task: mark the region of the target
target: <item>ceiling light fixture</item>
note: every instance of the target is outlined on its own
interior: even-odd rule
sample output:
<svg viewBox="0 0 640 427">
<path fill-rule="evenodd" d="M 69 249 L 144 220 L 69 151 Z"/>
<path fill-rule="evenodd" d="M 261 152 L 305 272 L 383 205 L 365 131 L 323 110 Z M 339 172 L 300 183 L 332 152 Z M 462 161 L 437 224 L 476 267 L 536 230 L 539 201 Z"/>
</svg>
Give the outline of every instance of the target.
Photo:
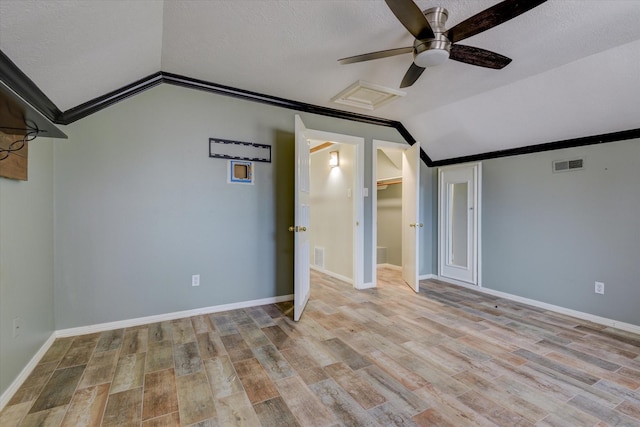
<svg viewBox="0 0 640 427">
<path fill-rule="evenodd" d="M 440 65 L 447 61 L 449 57 L 449 51 L 444 49 L 431 49 L 422 52 L 416 55 L 414 59 L 415 64 L 419 66 L 424 68 L 436 66 Z"/>
<path fill-rule="evenodd" d="M 451 43 L 444 34 L 436 33 L 435 38 L 422 42 L 416 41 L 414 59 L 414 63 L 418 66 L 425 68 L 441 65 L 449 59 Z"/>
</svg>

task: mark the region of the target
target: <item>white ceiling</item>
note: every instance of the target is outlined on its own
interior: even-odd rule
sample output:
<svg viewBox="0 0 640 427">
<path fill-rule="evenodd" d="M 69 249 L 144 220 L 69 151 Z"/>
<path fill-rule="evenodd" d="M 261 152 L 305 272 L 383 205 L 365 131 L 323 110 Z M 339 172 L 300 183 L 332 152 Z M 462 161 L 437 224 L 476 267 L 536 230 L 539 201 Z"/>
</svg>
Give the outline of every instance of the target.
<svg viewBox="0 0 640 427">
<path fill-rule="evenodd" d="M 406 89 L 407 95 L 370 113 L 330 102 L 330 98 L 359 79 L 397 89 L 411 61 L 411 54 L 350 65 L 339 65 L 337 59 L 362 53 L 412 45 L 413 39 L 381 0 L 319 0 L 115 1 L 79 0 L 0 0 L 0 49 L 26 73 L 61 110 L 66 110 L 160 70 L 283 98 L 401 121 L 434 160 L 604 133 L 640 128 L 640 0 L 551 0 L 513 20 L 460 42 L 500 53 L 514 59 L 504 70 L 495 71 L 451 61 L 426 71 L 415 85 Z M 496 0 L 416 0 L 421 9 L 438 5 L 449 9 L 447 28 L 495 4 Z"/>
</svg>

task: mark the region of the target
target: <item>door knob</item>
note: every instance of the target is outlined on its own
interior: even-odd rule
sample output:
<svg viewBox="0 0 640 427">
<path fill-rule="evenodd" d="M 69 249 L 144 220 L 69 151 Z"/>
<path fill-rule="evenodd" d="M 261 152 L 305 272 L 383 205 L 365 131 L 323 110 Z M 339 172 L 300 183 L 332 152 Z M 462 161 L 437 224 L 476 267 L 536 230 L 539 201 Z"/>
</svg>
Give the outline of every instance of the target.
<svg viewBox="0 0 640 427">
<path fill-rule="evenodd" d="M 304 226 L 302 226 L 298 228 L 298 231 L 303 232 L 307 231 L 307 228 Z"/>
<path fill-rule="evenodd" d="M 304 226 L 289 226 L 288 231 L 293 232 L 303 232 L 307 231 L 307 228 Z"/>
<path fill-rule="evenodd" d="M 289 233 L 290 232 L 298 231 L 295 229 L 297 228 L 293 226 L 289 226 L 288 229 Z"/>
</svg>

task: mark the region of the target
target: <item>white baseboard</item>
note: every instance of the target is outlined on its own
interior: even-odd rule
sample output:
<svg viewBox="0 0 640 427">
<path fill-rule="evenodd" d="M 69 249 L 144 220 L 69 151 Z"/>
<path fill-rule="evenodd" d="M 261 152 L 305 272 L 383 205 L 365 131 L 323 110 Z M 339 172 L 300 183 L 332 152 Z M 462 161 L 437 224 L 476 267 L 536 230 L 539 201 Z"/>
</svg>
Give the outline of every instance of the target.
<svg viewBox="0 0 640 427">
<path fill-rule="evenodd" d="M 434 275 L 434 279 L 438 280 L 463 287 L 468 287 L 466 288 L 477 290 L 482 292 L 484 290 L 481 286 L 451 278 L 442 276 Z"/>
<path fill-rule="evenodd" d="M 124 328 L 159 322 L 200 315 L 232 310 L 237 309 L 264 305 L 293 300 L 293 294 L 287 295 L 233 303 L 200 308 L 182 311 L 149 316 L 137 318 L 78 327 L 60 330 L 55 331 L 55 337 L 66 337 L 106 331 L 108 330 Z"/>
<path fill-rule="evenodd" d="M 640 326 L 615 320 L 551 304 L 499 291 L 477 286 L 440 276 L 435 276 L 438 280 L 484 293 L 495 296 L 530 305 L 536 307 L 575 317 L 579 319 L 590 321 L 594 323 L 623 330 L 637 334 L 640 334 Z"/>
<path fill-rule="evenodd" d="M 316 266 L 311 265 L 310 268 L 321 273 L 342 281 L 343 281 L 349 284 L 353 285 L 353 279 L 330 271 L 328 270 L 322 269 Z"/>
<path fill-rule="evenodd" d="M 421 275 L 419 276 L 419 280 L 425 280 L 434 279 L 438 278 L 438 276 L 433 274 L 424 274 L 426 275 Z"/>
<path fill-rule="evenodd" d="M 170 320 L 243 308 L 259 306 L 293 300 L 293 294 L 240 302 L 207 307 L 144 317 L 78 327 L 54 331 L 16 378 L 0 396 L 0 411 L 3 409 L 34 369 L 56 338 L 74 336 L 116 329 L 136 326 L 163 321 Z"/>
<path fill-rule="evenodd" d="M 0 396 L 0 411 L 2 411 L 5 406 L 32 372 L 44 355 L 55 341 L 56 335 L 55 330 L 44 343 L 5 391 Z"/>
<path fill-rule="evenodd" d="M 362 286 L 358 288 L 360 290 L 374 288 L 377 286 L 372 282 L 366 282 L 368 283 L 363 283 L 363 285 Z"/>
<path fill-rule="evenodd" d="M 376 265 L 378 267 L 387 268 L 401 271 L 402 270 L 402 266 L 394 265 L 396 264 L 385 263 L 381 263 Z"/>
</svg>

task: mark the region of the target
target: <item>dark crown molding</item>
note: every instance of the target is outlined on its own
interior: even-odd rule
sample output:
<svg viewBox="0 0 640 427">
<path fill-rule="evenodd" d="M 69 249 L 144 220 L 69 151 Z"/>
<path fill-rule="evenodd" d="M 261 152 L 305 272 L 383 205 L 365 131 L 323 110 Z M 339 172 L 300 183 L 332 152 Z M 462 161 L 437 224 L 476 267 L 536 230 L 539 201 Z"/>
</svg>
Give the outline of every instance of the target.
<svg viewBox="0 0 640 427">
<path fill-rule="evenodd" d="M 86 102 L 61 113 L 56 120 L 57 124 L 67 125 L 99 111 L 123 100 L 163 83 L 162 72 L 157 72 L 128 85 Z"/>
<path fill-rule="evenodd" d="M 528 154 L 547 151 L 578 147 L 582 146 L 614 142 L 638 138 L 640 138 L 640 128 L 628 130 L 564 140 L 510 149 L 489 152 L 476 155 L 439 160 L 432 162 L 432 167 L 437 167 L 485 160 L 497 158 Z"/>
<path fill-rule="evenodd" d="M 222 85 L 210 82 L 187 77 L 166 72 L 162 72 L 163 82 L 168 84 L 206 91 L 218 94 L 265 104 L 298 111 L 316 114 L 369 124 L 390 127 L 395 127 L 401 123 L 391 120 L 355 113 L 314 105 L 250 91 Z"/>
<path fill-rule="evenodd" d="M 26 101 L 48 119 L 52 122 L 55 122 L 61 112 L 55 104 L 39 89 L 35 83 L 31 80 L 0 50 L 0 79 L 12 90 Z"/>
<path fill-rule="evenodd" d="M 119 89 L 79 105 L 60 114 L 55 123 L 67 125 L 132 96 L 158 85 L 162 83 L 194 89 L 231 97 L 288 109 L 298 111 L 326 116 L 363 123 L 395 128 L 408 143 L 413 145 L 415 140 L 400 122 L 381 118 L 324 107 L 236 88 L 166 72 L 158 72 Z M 421 158 L 429 167 L 432 162 L 426 153 L 421 148 Z"/>
<path fill-rule="evenodd" d="M 0 80 L 55 124 L 67 125 L 162 83 L 190 88 L 293 110 L 358 122 L 395 128 L 410 146 L 417 142 L 401 122 L 309 104 L 231 87 L 161 71 L 63 112 L 0 50 Z M 428 167 L 435 167 L 545 151 L 640 138 L 640 128 L 623 131 L 540 144 L 467 156 L 434 161 L 421 149 L 420 157 Z"/>
<path fill-rule="evenodd" d="M 206 91 L 218 94 L 265 104 L 297 111 L 321 115 L 363 123 L 395 128 L 406 141 L 412 146 L 416 141 L 406 129 L 401 122 L 339 110 L 262 94 L 209 82 L 178 75 L 170 73 L 162 72 L 163 82 L 169 84 Z M 432 162 L 428 155 L 421 149 L 421 158 L 427 166 L 431 166 Z"/>
</svg>

